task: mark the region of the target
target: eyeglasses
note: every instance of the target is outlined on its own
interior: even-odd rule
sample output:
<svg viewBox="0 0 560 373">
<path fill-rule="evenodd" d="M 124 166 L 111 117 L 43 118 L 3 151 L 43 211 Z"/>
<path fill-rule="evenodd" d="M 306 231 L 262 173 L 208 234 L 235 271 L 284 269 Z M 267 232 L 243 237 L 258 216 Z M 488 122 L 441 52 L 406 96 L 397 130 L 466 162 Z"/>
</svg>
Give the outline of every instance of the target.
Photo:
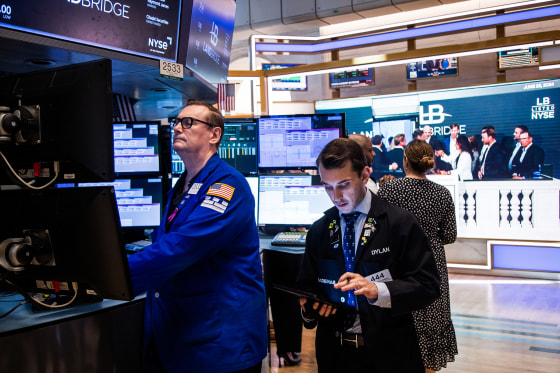
<svg viewBox="0 0 560 373">
<path fill-rule="evenodd" d="M 182 128 L 185 129 L 190 129 L 193 125 L 195 121 L 203 123 L 211 127 L 217 127 L 214 124 L 194 118 L 190 117 L 185 117 L 181 118 L 174 118 L 170 121 L 170 125 L 173 129 L 176 125 L 181 124 Z"/>
</svg>

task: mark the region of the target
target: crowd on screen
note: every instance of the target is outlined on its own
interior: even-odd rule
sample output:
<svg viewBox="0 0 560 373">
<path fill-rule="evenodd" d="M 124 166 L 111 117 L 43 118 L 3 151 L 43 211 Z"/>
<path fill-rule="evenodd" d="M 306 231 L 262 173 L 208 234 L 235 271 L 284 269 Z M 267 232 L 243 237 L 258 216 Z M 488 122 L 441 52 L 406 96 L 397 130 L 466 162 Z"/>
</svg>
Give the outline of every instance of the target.
<svg viewBox="0 0 560 373">
<path fill-rule="evenodd" d="M 411 139 L 406 139 L 405 134 L 398 134 L 387 139 L 388 148 L 385 144 L 383 135 L 376 135 L 371 139 L 375 156 L 373 163 L 373 176 L 377 181 L 387 174 L 398 178 L 404 176 L 403 164 L 403 151 L 406 144 L 412 140 L 419 139 L 427 142 L 433 148 L 435 163 L 434 167 L 427 174 L 454 175 L 461 181 L 476 180 L 526 179 L 538 179 L 542 178 L 545 159 L 545 153 L 543 149 L 533 142 L 533 137 L 528 127 L 524 125 L 515 126 L 511 137 L 507 136 L 498 141 L 497 133 L 494 127 L 490 125 L 482 127 L 480 137 L 460 134 L 460 126 L 455 123 L 450 126 L 450 133 L 448 137 L 441 139 L 433 135 L 433 128 L 427 125 L 414 131 Z"/>
</svg>

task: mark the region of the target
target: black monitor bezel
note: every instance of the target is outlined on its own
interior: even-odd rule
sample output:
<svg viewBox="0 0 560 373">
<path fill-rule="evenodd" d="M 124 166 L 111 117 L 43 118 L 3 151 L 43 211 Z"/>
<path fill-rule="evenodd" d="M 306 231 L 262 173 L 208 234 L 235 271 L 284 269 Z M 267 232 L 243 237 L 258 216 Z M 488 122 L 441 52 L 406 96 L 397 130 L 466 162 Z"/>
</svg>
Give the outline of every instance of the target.
<svg viewBox="0 0 560 373">
<path fill-rule="evenodd" d="M 134 295 L 113 187 L 55 188 L 38 191 L 19 189 L 2 191 L 0 195 L 0 205 L 10 214 L 1 214 L 0 221 L 3 228 L 0 233 L 0 241 L 10 238 L 20 237 L 25 229 L 40 229 L 49 231 L 53 254 L 56 265 L 26 265 L 23 270 L 9 273 L 8 279 L 26 292 L 38 292 L 35 285 L 37 280 L 50 281 L 76 282 L 93 290 L 104 299 L 131 300 Z"/>
</svg>

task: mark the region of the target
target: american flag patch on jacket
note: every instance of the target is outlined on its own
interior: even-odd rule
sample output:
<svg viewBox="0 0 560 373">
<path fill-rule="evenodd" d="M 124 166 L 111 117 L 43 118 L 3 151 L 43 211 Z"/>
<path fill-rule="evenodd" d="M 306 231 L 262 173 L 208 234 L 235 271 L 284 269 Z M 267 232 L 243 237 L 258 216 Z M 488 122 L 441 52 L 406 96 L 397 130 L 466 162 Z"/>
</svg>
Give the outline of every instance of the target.
<svg viewBox="0 0 560 373">
<path fill-rule="evenodd" d="M 209 189 L 207 193 L 207 195 L 211 195 L 220 197 L 230 201 L 234 192 L 235 188 L 232 187 L 226 184 L 220 183 L 214 183 Z"/>
</svg>

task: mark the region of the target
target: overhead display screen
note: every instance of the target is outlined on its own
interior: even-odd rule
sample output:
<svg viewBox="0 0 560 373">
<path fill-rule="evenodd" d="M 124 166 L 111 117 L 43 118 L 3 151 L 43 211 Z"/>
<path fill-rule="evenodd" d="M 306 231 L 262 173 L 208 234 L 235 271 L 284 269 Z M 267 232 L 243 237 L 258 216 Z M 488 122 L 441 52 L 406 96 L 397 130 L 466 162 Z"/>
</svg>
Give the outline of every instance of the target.
<svg viewBox="0 0 560 373">
<path fill-rule="evenodd" d="M 496 138 L 504 148 L 510 149 L 514 146 L 512 134 L 517 125 L 524 125 L 528 127 L 534 143 L 543 149 L 545 154 L 542 176 L 546 178 L 560 178 L 560 119 L 556 112 L 556 105 L 560 105 L 560 79 L 547 80 L 510 83 L 411 93 L 363 98 L 359 101 L 347 99 L 322 101 L 316 101 L 316 113 L 337 111 L 346 113 L 346 127 L 348 133 L 362 133 L 370 137 L 379 134 L 374 122 L 369 131 L 365 130 L 367 123 L 363 122 L 367 116 L 368 110 L 375 106 L 375 101 L 391 99 L 399 102 L 400 106 L 418 106 L 418 111 L 412 114 L 418 117 L 418 128 L 427 125 L 432 127 L 432 135 L 442 140 L 449 135 L 451 124 L 456 123 L 460 126 L 461 134 L 476 137 L 480 148 L 482 144 L 480 136 L 482 128 L 487 125 L 495 126 Z M 397 114 L 394 118 L 386 117 L 384 121 L 402 119 L 402 115 Z M 354 110 L 344 109 L 351 105 Z M 411 140 L 407 137 L 407 143 Z"/>
<path fill-rule="evenodd" d="M 512 50 L 502 51 L 498 51 L 498 68 L 502 69 L 529 66 L 535 66 L 539 64 L 539 51 L 538 47 L 530 47 L 526 48 Z"/>
<path fill-rule="evenodd" d="M 153 58 L 176 62 L 177 54 L 177 41 L 181 0 L 61 0 L 57 1 L 33 0 L 2 0 L 2 13 L 0 27 L 7 28 L 118 51 Z"/>
<path fill-rule="evenodd" d="M 186 52 L 186 58 L 180 55 L 178 62 L 183 63 L 192 71 L 199 75 L 210 83 L 226 83 L 230 59 L 236 7 L 236 0 L 193 0 L 189 34 L 181 30 L 181 37 L 188 37 L 188 46 Z M 183 19 L 182 24 L 188 24 L 187 20 Z"/>
<path fill-rule="evenodd" d="M 329 78 L 329 84 L 330 88 L 356 87 L 374 85 L 373 68 L 362 68 L 360 69 L 356 69 L 340 71 L 335 73 L 330 73 Z"/>
<path fill-rule="evenodd" d="M 407 79 L 412 79 L 437 77 L 453 75 L 457 75 L 458 71 L 457 66 L 457 57 L 452 57 L 448 58 L 444 58 L 431 60 L 426 60 L 409 63 L 407 65 Z"/>
<path fill-rule="evenodd" d="M 307 90 L 307 76 L 294 76 L 288 77 L 276 78 L 272 79 L 271 88 L 274 91 L 303 91 Z M 273 70 L 296 66 L 300 66 L 297 64 L 271 64 L 265 63 L 261 65 L 263 70 Z"/>
</svg>

